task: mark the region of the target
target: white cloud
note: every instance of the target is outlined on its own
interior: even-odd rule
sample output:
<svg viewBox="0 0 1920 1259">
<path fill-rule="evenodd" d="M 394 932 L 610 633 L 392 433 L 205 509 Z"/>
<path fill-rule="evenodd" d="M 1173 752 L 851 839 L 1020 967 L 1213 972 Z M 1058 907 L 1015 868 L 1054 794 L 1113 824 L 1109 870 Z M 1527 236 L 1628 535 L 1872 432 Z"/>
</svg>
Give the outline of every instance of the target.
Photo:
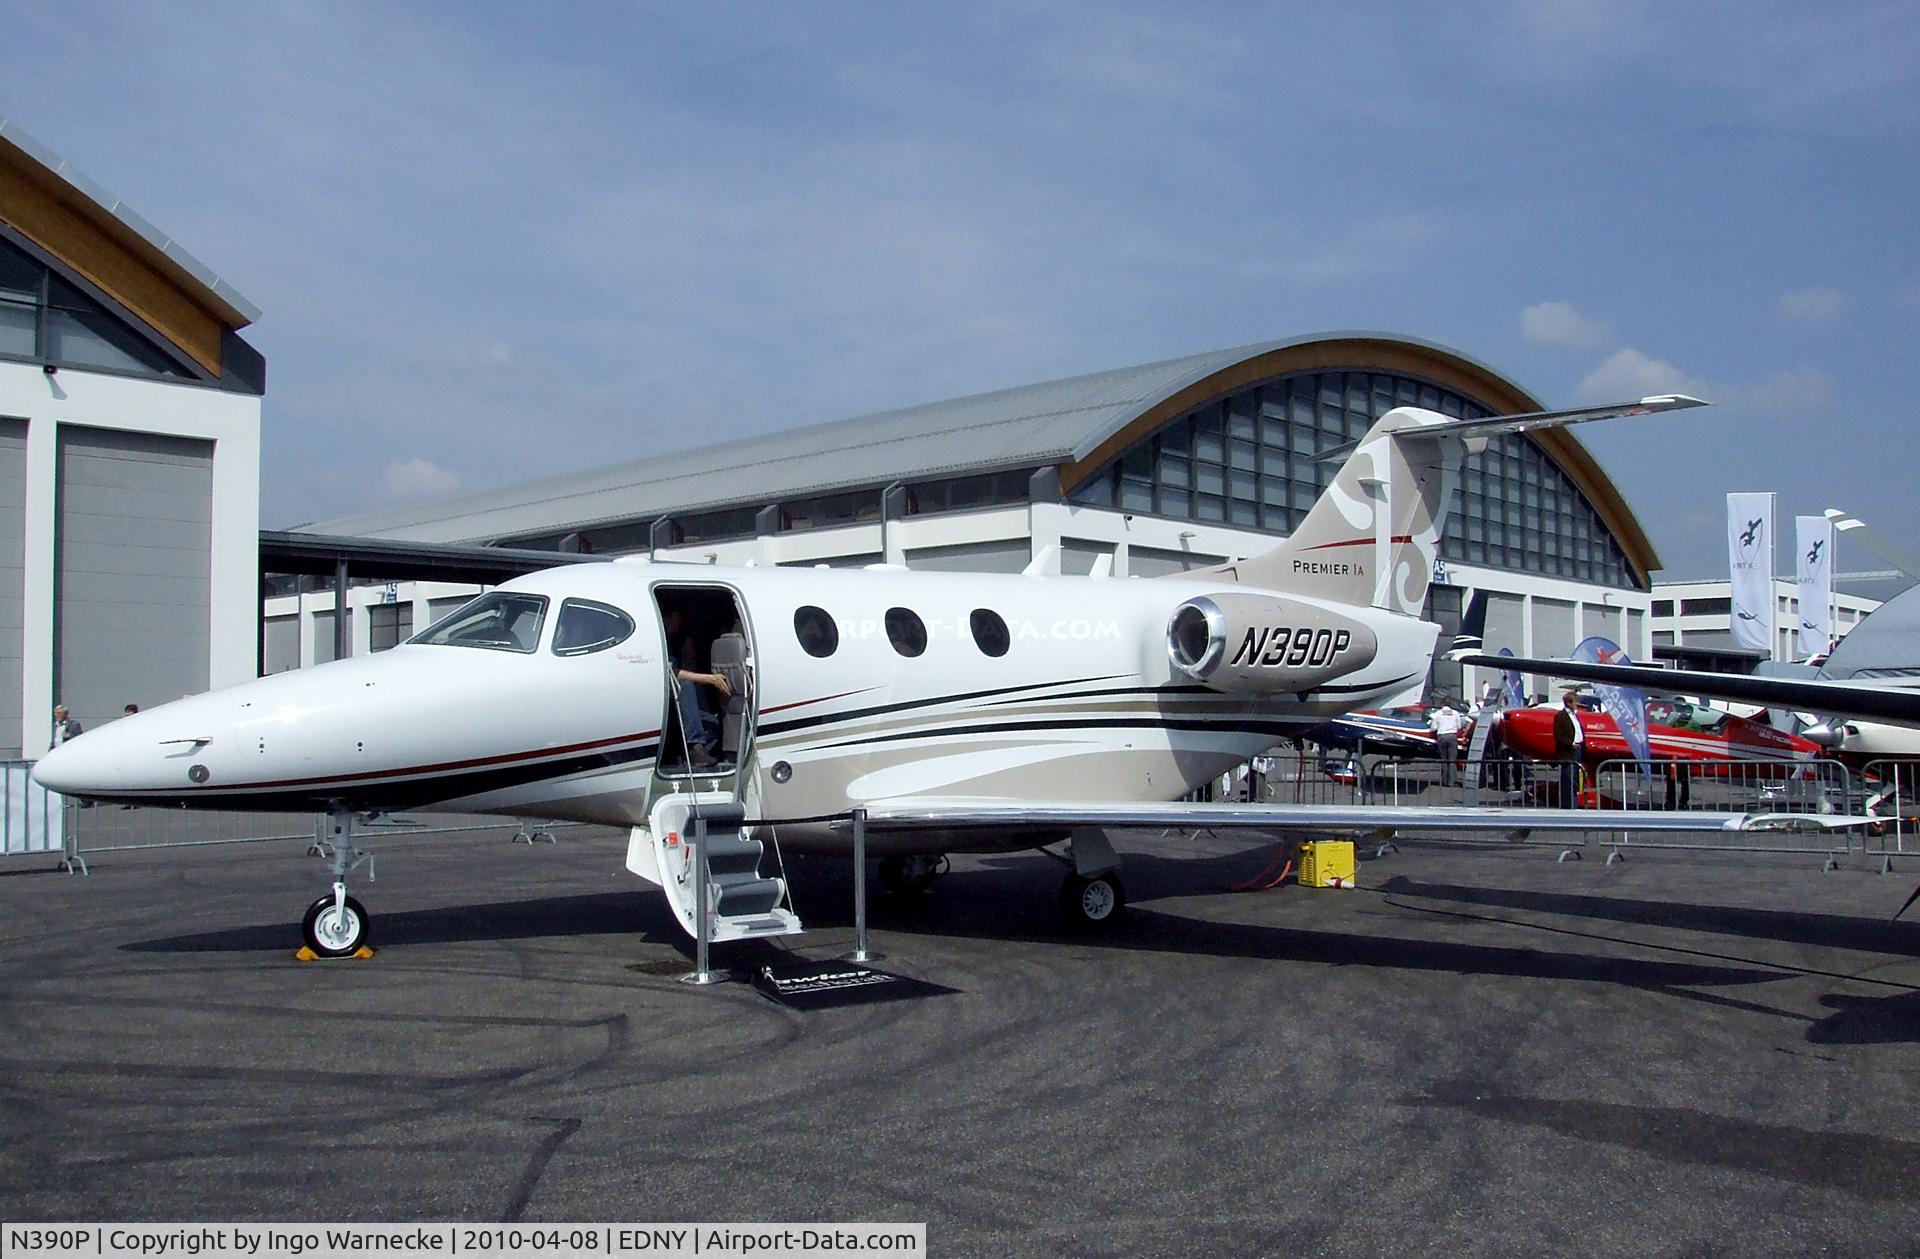
<svg viewBox="0 0 1920 1259">
<path fill-rule="evenodd" d="M 1692 395 L 1722 408 L 1737 409 L 1769 418 L 1791 417 L 1828 411 L 1835 405 L 1830 377 L 1824 372 L 1813 368 L 1790 369 L 1754 383 L 1717 381 L 1691 374 L 1669 362 L 1645 354 L 1631 347 L 1623 347 L 1605 360 L 1581 382 L 1575 393 L 1580 401 L 1591 403 L 1617 402 L 1654 394 L 1677 393 Z"/>
<path fill-rule="evenodd" d="M 1550 301 L 1530 306 L 1520 313 L 1520 330 L 1526 339 L 1536 343 L 1574 349 L 1599 349 L 1614 343 L 1614 332 L 1610 325 L 1585 318 L 1570 302 Z"/>
<path fill-rule="evenodd" d="M 1623 347 L 1611 355 L 1583 380 L 1575 392 L 1580 399 L 1591 402 L 1614 402 L 1667 393 L 1683 393 L 1705 397 L 1712 392 L 1711 386 L 1702 379 L 1688 374 L 1669 362 L 1649 356 L 1631 347 Z"/>
<path fill-rule="evenodd" d="M 1778 299 L 1777 310 L 1780 317 L 1790 322 L 1809 324 L 1820 324 L 1834 321 L 1848 312 L 1854 304 L 1849 296 L 1837 289 L 1825 286 L 1816 286 L 1787 293 Z"/>
<path fill-rule="evenodd" d="M 384 475 L 385 485 L 390 494 L 398 498 L 423 498 L 445 495 L 459 488 L 461 480 L 458 474 L 421 458 L 415 457 L 389 464 Z"/>
<path fill-rule="evenodd" d="M 1825 372 L 1808 367 L 1779 373 L 1759 383 L 1732 389 L 1729 400 L 1764 414 L 1783 416 L 1827 411 L 1834 403 L 1831 381 Z"/>
</svg>

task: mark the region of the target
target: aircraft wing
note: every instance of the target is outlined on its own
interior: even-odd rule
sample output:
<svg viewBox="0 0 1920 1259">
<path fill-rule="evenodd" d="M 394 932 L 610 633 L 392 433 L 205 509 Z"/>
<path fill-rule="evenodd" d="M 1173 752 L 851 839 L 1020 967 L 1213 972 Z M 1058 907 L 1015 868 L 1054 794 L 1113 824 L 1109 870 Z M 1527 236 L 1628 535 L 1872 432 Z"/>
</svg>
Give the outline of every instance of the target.
<svg viewBox="0 0 1920 1259">
<path fill-rule="evenodd" d="M 1532 659 L 1463 652 L 1449 657 L 1457 663 L 1650 689 L 1666 693 L 1693 694 L 1833 716 L 1920 728 L 1920 689 L 1844 680 L 1772 678 L 1634 665 L 1592 664 L 1560 659 Z"/>
<path fill-rule="evenodd" d="M 1679 811 L 1568 809 L 1528 807 L 1402 806 L 1158 802 L 1122 803 L 1099 801 L 1030 803 L 999 800 L 913 798 L 870 802 L 867 806 L 868 830 L 896 830 L 926 827 L 1044 827 L 1269 829 L 1371 834 L 1382 832 L 1492 832 L 1499 833 L 1604 831 L 1673 832 L 1833 829 L 1870 824 L 1877 819 L 1846 815 L 1790 814 L 1754 815 Z"/>
</svg>

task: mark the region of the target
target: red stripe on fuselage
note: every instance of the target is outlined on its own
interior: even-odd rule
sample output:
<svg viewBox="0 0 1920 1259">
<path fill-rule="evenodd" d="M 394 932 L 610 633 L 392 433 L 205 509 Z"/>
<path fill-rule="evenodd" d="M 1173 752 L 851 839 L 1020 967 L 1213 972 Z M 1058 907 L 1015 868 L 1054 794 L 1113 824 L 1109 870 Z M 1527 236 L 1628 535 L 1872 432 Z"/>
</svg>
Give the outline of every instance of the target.
<svg viewBox="0 0 1920 1259">
<path fill-rule="evenodd" d="M 1372 538 L 1360 538 L 1321 544 L 1302 549 L 1306 551 L 1366 545 L 1372 545 L 1376 540 Z M 1412 542 L 1411 535 L 1399 535 L 1388 538 L 1388 541 L 1396 544 Z"/>
</svg>

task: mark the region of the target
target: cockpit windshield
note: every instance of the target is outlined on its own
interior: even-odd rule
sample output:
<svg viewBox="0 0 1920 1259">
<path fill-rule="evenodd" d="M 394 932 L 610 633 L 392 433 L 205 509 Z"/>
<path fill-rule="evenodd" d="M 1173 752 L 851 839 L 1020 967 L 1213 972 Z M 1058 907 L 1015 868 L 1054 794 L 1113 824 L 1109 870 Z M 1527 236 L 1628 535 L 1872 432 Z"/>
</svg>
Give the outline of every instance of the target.
<svg viewBox="0 0 1920 1259">
<path fill-rule="evenodd" d="M 477 597 L 407 641 L 411 644 L 457 646 L 530 653 L 537 648 L 548 602 L 544 596 L 513 592 L 495 591 Z"/>
</svg>

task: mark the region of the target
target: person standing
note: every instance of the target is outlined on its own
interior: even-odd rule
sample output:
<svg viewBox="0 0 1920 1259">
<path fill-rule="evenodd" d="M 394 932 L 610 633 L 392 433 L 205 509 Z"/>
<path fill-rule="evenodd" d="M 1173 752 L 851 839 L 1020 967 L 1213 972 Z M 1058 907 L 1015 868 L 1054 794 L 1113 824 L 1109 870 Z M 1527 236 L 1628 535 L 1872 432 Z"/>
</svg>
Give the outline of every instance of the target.
<svg viewBox="0 0 1920 1259">
<path fill-rule="evenodd" d="M 71 717 L 68 707 L 62 703 L 54 705 L 53 714 L 54 721 L 52 746 L 57 747 L 84 732 L 82 723 Z"/>
<path fill-rule="evenodd" d="M 1579 711 L 1575 689 L 1570 688 L 1563 693 L 1563 707 L 1555 716 L 1553 729 L 1554 733 L 1555 755 L 1560 767 L 1560 805 L 1564 808 L 1577 808 L 1584 734 L 1579 718 Z"/>
<path fill-rule="evenodd" d="M 1441 707 L 1429 715 L 1429 724 L 1435 734 L 1437 754 L 1440 758 L 1441 774 L 1441 786 L 1454 787 L 1459 748 L 1459 736 L 1464 724 L 1464 717 L 1443 698 Z"/>
</svg>

